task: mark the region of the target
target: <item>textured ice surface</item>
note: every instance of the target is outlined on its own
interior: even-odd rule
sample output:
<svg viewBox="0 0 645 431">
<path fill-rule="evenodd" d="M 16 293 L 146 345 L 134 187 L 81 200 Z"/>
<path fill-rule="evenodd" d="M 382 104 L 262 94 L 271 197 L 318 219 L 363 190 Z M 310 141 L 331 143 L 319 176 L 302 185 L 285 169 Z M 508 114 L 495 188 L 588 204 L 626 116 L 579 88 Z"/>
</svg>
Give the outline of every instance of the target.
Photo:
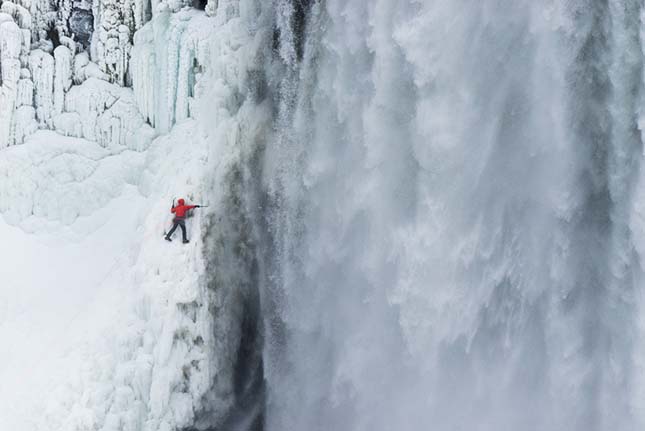
<svg viewBox="0 0 645 431">
<path fill-rule="evenodd" d="M 230 422 L 248 423 L 264 412 L 269 431 L 335 430 L 632 431 L 645 427 L 645 359 L 642 291 L 645 231 L 643 155 L 643 3 L 637 0 L 541 2 L 527 0 L 433 1 L 377 1 L 220 0 L 190 8 L 191 0 L 20 1 L 3 3 L 0 24 L 1 105 L 0 110 L 0 235 L 24 248 L 3 248 L 0 306 L 1 363 L 0 428 L 22 431 L 175 431 L 181 429 L 241 429 Z M 162 242 L 172 196 L 209 200 L 210 206 L 190 221 L 191 245 Z M 77 10 L 91 11 L 95 23 L 87 44 L 73 42 L 68 22 Z M 261 305 L 264 342 L 263 352 L 247 340 Z"/>
<path fill-rule="evenodd" d="M 151 20 L 157 10 L 163 13 L 177 12 L 186 5 L 180 1 L 117 0 L 85 1 L 58 0 L 51 2 L 47 0 L 2 1 L 0 8 L 0 68 L 2 75 L 0 82 L 2 108 L 0 108 L 0 148 L 22 143 L 25 137 L 34 131 L 36 120 L 38 128 L 53 129 L 58 122 L 53 118 L 62 113 L 67 93 L 70 89 L 70 75 L 76 85 L 89 78 L 97 78 L 120 86 L 131 85 L 130 61 L 135 33 Z M 185 52 L 195 56 L 197 34 L 202 33 L 201 39 L 209 37 L 211 26 L 195 25 L 191 37 L 176 39 L 184 30 L 169 29 L 167 20 L 160 20 L 156 49 L 162 48 L 164 44 L 160 38 L 165 37 L 173 41 L 167 53 L 159 54 L 170 58 L 173 49 L 178 60 L 182 41 L 191 44 Z M 194 84 L 193 67 L 176 67 L 174 71 L 164 70 L 164 64 L 159 64 L 160 72 L 158 78 L 169 72 L 165 85 L 172 86 L 176 78 L 190 81 L 190 89 Z M 188 95 L 182 93 L 182 84 L 178 85 L 180 94 L 174 95 L 177 89 L 167 88 L 173 97 L 164 99 L 169 105 L 175 96 L 179 97 L 180 107 L 177 117 L 172 111 L 170 122 L 188 117 Z M 33 109 L 22 109 L 20 115 L 14 114 L 22 106 L 29 106 Z M 182 55 L 181 62 L 193 60 Z M 208 10 L 214 13 L 215 5 Z M 191 75 L 179 75 L 190 71 Z M 159 93 L 167 90 L 159 88 Z"/>
<path fill-rule="evenodd" d="M 168 131 L 173 124 L 189 117 L 196 85 L 202 74 L 203 67 L 210 61 L 209 51 L 216 28 L 208 18 L 198 11 L 184 11 L 174 14 L 164 11 L 159 13 L 153 22 L 136 33 L 131 63 L 134 93 L 140 110 L 150 123 L 161 131 Z"/>
<path fill-rule="evenodd" d="M 227 4 L 223 16 L 207 18 L 202 11 L 178 11 L 183 5 L 153 5 L 160 12 L 153 18 L 150 4 L 134 3 L 134 21 L 106 10 L 121 11 L 124 3 L 72 3 L 75 9 L 92 11 L 99 19 L 89 47 L 71 40 L 61 27 L 58 47 L 39 32 L 27 33 L 39 40 L 25 49 L 25 34 L 10 15 L 0 15 L 0 20 L 12 31 L 2 34 L 13 42 L 5 54 L 13 72 L 6 80 L 13 102 L 0 117 L 9 127 L 0 157 L 0 234 L 7 240 L 21 245 L 17 252 L 4 248 L 0 253 L 0 265 L 5 283 L 0 286 L 0 335 L 9 341 L 0 350 L 0 374 L 6 383 L 0 387 L 0 428 L 20 431 L 85 430 L 160 431 L 224 423 L 234 402 L 234 366 L 240 342 L 240 294 L 233 283 L 219 281 L 215 290 L 210 284 L 215 273 L 205 274 L 204 223 L 213 224 L 213 217 L 204 208 L 188 221 L 190 246 L 161 239 L 171 220 L 169 209 L 172 198 L 231 200 L 227 194 L 211 196 L 213 176 L 228 182 L 226 174 L 240 162 L 237 144 L 243 136 L 261 133 L 246 117 L 264 119 L 250 105 L 240 110 L 239 96 L 244 80 L 246 58 L 253 58 L 253 40 Z M 47 5 L 32 17 L 36 26 L 45 30 Z M 128 45 L 136 27 L 141 45 Z M 138 55 L 132 62 L 137 72 L 131 72 L 128 56 L 132 51 Z M 210 247 L 222 247 L 220 236 L 210 239 Z M 220 280 L 235 280 L 234 266 Z M 134 89 L 120 86 L 129 83 L 130 73 L 135 78 Z M 204 74 L 209 74 L 214 85 L 205 85 Z"/>
<path fill-rule="evenodd" d="M 201 195 L 195 176 L 203 171 L 204 145 L 189 122 L 171 136 L 158 139 L 147 154 L 125 149 L 108 150 L 93 142 L 61 136 L 53 132 L 39 132 L 22 145 L 0 152 L 0 174 L 4 179 L 0 185 L 0 233 L 17 248 L 2 252 L 4 282 L 0 288 L 0 332 L 6 341 L 0 351 L 0 374 L 5 382 L 0 389 L 0 428 L 20 430 L 83 429 L 88 426 L 137 431 L 191 425 L 193 410 L 199 409 L 201 394 L 210 388 L 208 376 L 219 367 L 204 350 L 214 345 L 208 327 L 207 310 L 198 306 L 205 294 L 198 275 L 202 273 L 199 213 L 189 223 L 191 246 L 162 241 L 161 234 L 168 225 L 171 193 L 179 189 L 189 197 Z"/>
<path fill-rule="evenodd" d="M 13 21 L 9 19 L 8 15 L 0 14 L 0 122 L 0 148 L 8 146 L 12 140 L 12 125 L 15 113 L 15 106 L 18 94 L 18 83 L 20 76 L 20 63 L 19 58 L 21 46 L 22 35 L 19 28 Z"/>
<path fill-rule="evenodd" d="M 96 78 L 90 78 L 82 84 L 71 88 L 65 99 L 65 110 L 68 118 L 72 118 L 69 114 L 76 115 L 80 122 L 83 137 L 94 141 L 103 146 L 120 145 L 131 149 L 142 150 L 146 149 L 155 133 L 151 127 L 145 123 L 135 104 L 131 90 L 117 86 Z M 75 136 L 75 131 L 68 129 L 71 125 L 73 129 L 79 125 L 72 122 L 61 119 L 59 124 L 67 129 L 60 129 L 64 134 Z"/>
</svg>

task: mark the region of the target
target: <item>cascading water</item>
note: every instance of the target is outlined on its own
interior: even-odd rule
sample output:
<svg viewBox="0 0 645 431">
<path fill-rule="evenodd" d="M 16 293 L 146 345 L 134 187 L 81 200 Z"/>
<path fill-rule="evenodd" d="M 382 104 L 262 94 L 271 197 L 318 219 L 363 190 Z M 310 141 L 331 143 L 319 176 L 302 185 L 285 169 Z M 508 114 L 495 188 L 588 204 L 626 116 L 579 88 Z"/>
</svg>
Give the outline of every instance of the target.
<svg viewBox="0 0 645 431">
<path fill-rule="evenodd" d="M 279 1 L 274 6 L 273 55 L 264 67 L 276 120 L 264 146 L 262 168 L 255 171 L 257 190 L 255 224 L 265 338 L 266 430 L 636 430 L 645 425 L 641 301 L 643 235 L 640 122 L 643 79 L 642 4 L 634 0 L 520 1 L 516 0 L 446 1 L 367 0 Z"/>
</svg>

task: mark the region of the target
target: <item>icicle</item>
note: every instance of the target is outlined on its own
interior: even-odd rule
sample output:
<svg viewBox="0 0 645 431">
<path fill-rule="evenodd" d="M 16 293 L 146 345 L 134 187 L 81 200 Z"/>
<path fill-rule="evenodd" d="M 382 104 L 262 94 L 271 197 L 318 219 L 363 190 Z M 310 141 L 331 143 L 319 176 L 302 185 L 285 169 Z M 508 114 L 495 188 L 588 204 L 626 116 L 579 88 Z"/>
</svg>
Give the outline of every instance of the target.
<svg viewBox="0 0 645 431">
<path fill-rule="evenodd" d="M 132 51 L 131 70 L 133 85 L 133 89 L 137 106 L 144 117 L 153 127 L 156 126 L 157 120 L 155 114 L 155 71 L 156 57 L 152 44 L 154 39 L 151 24 L 138 31 L 135 35 L 135 43 Z"/>
<path fill-rule="evenodd" d="M 53 108 L 55 114 L 59 114 L 63 111 L 65 92 L 67 92 L 71 86 L 72 70 L 72 55 L 69 49 L 65 46 L 61 46 L 57 47 L 54 53 L 55 63 L 54 90 Z"/>
<path fill-rule="evenodd" d="M 172 15 L 165 12 L 159 12 L 150 24 L 145 26 L 135 34 L 135 42 L 132 52 L 131 66 L 132 82 L 137 106 L 147 121 L 161 132 L 168 131 L 177 122 L 190 117 L 193 98 L 198 79 L 203 74 L 202 65 L 207 64 L 209 56 L 209 47 L 204 42 L 208 37 L 209 26 L 196 25 L 193 20 L 206 19 L 203 15 L 184 12 Z"/>
<path fill-rule="evenodd" d="M 11 123 L 17 95 L 18 82 L 20 75 L 20 63 L 19 58 L 21 43 L 21 35 L 19 27 L 12 21 L 8 21 L 5 14 L 0 20 L 0 109 L 0 148 L 13 144 L 13 140 L 11 136 Z"/>
<path fill-rule="evenodd" d="M 189 99 L 192 95 L 194 84 L 194 75 L 193 66 L 195 59 L 194 41 L 191 36 L 191 33 L 184 33 L 179 44 L 179 61 L 177 71 L 177 89 L 175 107 L 175 121 L 179 122 L 189 117 Z"/>
<path fill-rule="evenodd" d="M 29 61 L 29 55 L 31 47 L 31 31 L 28 29 L 21 29 L 22 37 L 22 42 L 20 58 L 22 67 L 28 67 Z"/>
<path fill-rule="evenodd" d="M 22 77 L 18 82 L 17 95 L 16 103 L 16 107 L 25 106 L 32 106 L 33 102 L 33 94 L 34 92 L 33 83 L 30 78 L 26 77 Z"/>
<path fill-rule="evenodd" d="M 37 131 L 38 125 L 35 119 L 35 109 L 30 105 L 28 106 L 24 105 L 17 108 L 15 112 L 11 128 L 11 134 L 14 144 L 20 144 L 24 142 L 25 138 Z"/>
<path fill-rule="evenodd" d="M 54 57 L 43 51 L 38 49 L 31 52 L 30 59 L 30 69 L 33 77 L 34 85 L 34 98 L 36 106 L 36 117 L 41 127 L 52 127 L 53 94 L 54 68 Z"/>
<path fill-rule="evenodd" d="M 27 29 L 31 28 L 32 23 L 31 16 L 30 12 L 24 7 L 20 5 L 10 1 L 4 1 L 0 7 L 0 11 L 7 14 L 11 16 L 20 29 Z"/>
</svg>

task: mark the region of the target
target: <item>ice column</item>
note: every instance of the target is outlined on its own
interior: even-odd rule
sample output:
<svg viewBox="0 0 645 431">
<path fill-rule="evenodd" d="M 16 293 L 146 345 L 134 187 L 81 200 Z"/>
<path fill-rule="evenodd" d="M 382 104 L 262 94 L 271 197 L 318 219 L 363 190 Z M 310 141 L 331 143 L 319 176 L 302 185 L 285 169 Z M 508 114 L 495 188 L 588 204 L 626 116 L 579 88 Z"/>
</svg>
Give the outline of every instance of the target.
<svg viewBox="0 0 645 431">
<path fill-rule="evenodd" d="M 19 58 L 21 45 L 22 35 L 20 29 L 10 16 L 4 14 L 0 14 L 0 148 L 11 145 L 11 123 L 17 95 L 18 83 L 20 75 L 20 62 Z"/>
<path fill-rule="evenodd" d="M 55 64 L 54 89 L 54 95 L 53 104 L 54 111 L 57 115 L 63 111 L 65 94 L 70 89 L 72 82 L 72 56 L 68 47 L 60 45 L 54 52 Z"/>
<path fill-rule="evenodd" d="M 52 126 L 53 97 L 54 65 L 54 58 L 42 50 L 38 49 L 31 52 L 29 62 L 34 84 L 34 96 L 37 120 L 40 125 L 48 128 Z"/>
<path fill-rule="evenodd" d="M 140 111 L 150 124 L 162 132 L 169 130 L 175 123 L 191 116 L 191 104 L 194 97 L 195 85 L 203 72 L 202 68 L 208 61 L 209 51 L 207 42 L 210 26 L 199 20 L 208 20 L 203 14 L 191 13 L 170 14 L 166 12 L 157 14 L 151 22 L 136 33 L 134 46 L 132 51 L 131 68 L 134 94 Z"/>
</svg>

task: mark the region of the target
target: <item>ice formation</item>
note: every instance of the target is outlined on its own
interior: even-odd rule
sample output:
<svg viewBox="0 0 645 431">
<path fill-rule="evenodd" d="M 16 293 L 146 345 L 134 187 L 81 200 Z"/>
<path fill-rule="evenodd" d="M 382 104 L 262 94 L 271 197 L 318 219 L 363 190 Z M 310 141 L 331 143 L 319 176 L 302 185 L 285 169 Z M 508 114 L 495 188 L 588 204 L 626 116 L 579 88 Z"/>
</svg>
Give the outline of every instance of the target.
<svg viewBox="0 0 645 431">
<path fill-rule="evenodd" d="M 467 430 L 631 431 L 645 428 L 645 361 L 642 287 L 645 238 L 643 151 L 644 5 L 638 0 L 540 2 L 529 0 L 431 1 L 399 0 L 2 0 L 0 12 L 0 237 L 23 246 L 0 255 L 0 382 L 0 428 L 21 431 L 137 431 Z M 179 196 L 209 204 L 190 219 L 191 245 L 163 242 L 170 202 Z"/>
<path fill-rule="evenodd" d="M 168 131 L 172 125 L 189 117 L 196 84 L 202 73 L 202 65 L 207 64 L 212 35 L 214 30 L 205 16 L 195 11 L 183 11 L 173 14 L 166 10 L 158 13 L 152 25 L 146 26 L 136 33 L 134 47 L 132 52 L 131 69 L 134 93 L 139 109 L 149 123 L 162 132 Z"/>
<path fill-rule="evenodd" d="M 23 2 L 2 1 L 0 8 L 0 35 L 2 78 L 2 112 L 0 116 L 0 148 L 22 143 L 36 128 L 60 130 L 62 134 L 78 136 L 77 130 L 69 130 L 77 115 L 85 122 L 85 113 L 79 113 L 78 97 L 92 99 L 89 108 L 101 124 L 84 124 L 82 136 L 92 140 L 100 139 L 103 144 L 110 140 L 108 128 L 120 130 L 114 140 L 120 144 L 132 138 L 124 136 L 140 128 L 136 107 L 128 96 L 119 93 L 119 87 L 132 87 L 133 67 L 141 73 L 138 78 L 146 81 L 142 86 L 135 85 L 138 103 L 142 103 L 140 110 L 154 128 L 156 118 L 161 121 L 159 130 L 165 133 L 175 121 L 188 118 L 188 105 L 200 67 L 199 59 L 203 60 L 209 25 L 197 22 L 204 12 L 194 13 L 181 9 L 187 5 L 181 2 L 120 1 L 81 1 L 61 0 L 54 2 L 36 0 Z M 143 59 L 131 63 L 135 32 L 141 29 L 139 52 L 150 61 L 159 58 L 156 71 L 142 69 Z M 160 104 L 153 110 L 148 109 L 144 94 L 153 84 Z M 116 85 L 111 89 L 105 84 L 93 82 L 83 86 L 90 77 Z M 99 100 L 102 96 L 96 92 L 111 92 L 107 100 Z M 189 31 L 185 31 L 191 18 L 195 21 Z M 154 24 L 146 25 L 155 15 L 159 14 Z M 175 96 L 178 101 L 177 114 L 173 108 Z M 169 46 L 166 39 L 173 40 Z M 153 37 L 153 28 L 158 29 Z"/>
<path fill-rule="evenodd" d="M 198 213 L 189 225 L 193 241 L 189 247 L 164 243 L 160 251 L 161 232 L 167 227 L 171 197 L 179 192 L 189 199 L 204 199 L 212 179 L 205 164 L 216 159 L 208 149 L 214 134 L 226 133 L 219 145 L 235 145 L 235 136 L 230 133 L 244 71 L 225 61 L 213 62 L 209 54 L 214 50 L 230 61 L 253 55 L 252 35 L 240 26 L 237 7 L 222 1 L 223 14 L 216 18 L 217 3 L 195 11 L 182 2 L 75 1 L 16 3 L 4 1 L 0 17 L 1 103 L 0 122 L 0 179 L 0 233 L 16 242 L 27 233 L 23 254 L 4 258 L 3 269 L 12 268 L 0 292 L 0 332 L 12 350 L 0 349 L 0 372 L 5 382 L 0 390 L 0 428 L 30 431 L 98 429 L 132 431 L 201 428 L 229 421 L 235 406 L 235 369 L 240 343 L 241 292 L 205 273 L 205 242 L 212 248 L 216 240 L 201 240 L 200 225 L 214 224 L 213 216 Z M 31 304 L 41 318 L 28 318 L 17 309 L 16 288 L 34 296 L 64 273 L 72 299 L 59 302 L 52 290 Z M 215 100 L 223 132 L 213 132 L 196 121 L 196 98 Z M 217 94 L 207 93 L 202 79 L 206 67 L 218 83 Z M 48 304 L 58 309 L 59 317 L 47 324 Z M 49 346 L 47 366 L 38 359 L 44 345 Z"/>
</svg>

